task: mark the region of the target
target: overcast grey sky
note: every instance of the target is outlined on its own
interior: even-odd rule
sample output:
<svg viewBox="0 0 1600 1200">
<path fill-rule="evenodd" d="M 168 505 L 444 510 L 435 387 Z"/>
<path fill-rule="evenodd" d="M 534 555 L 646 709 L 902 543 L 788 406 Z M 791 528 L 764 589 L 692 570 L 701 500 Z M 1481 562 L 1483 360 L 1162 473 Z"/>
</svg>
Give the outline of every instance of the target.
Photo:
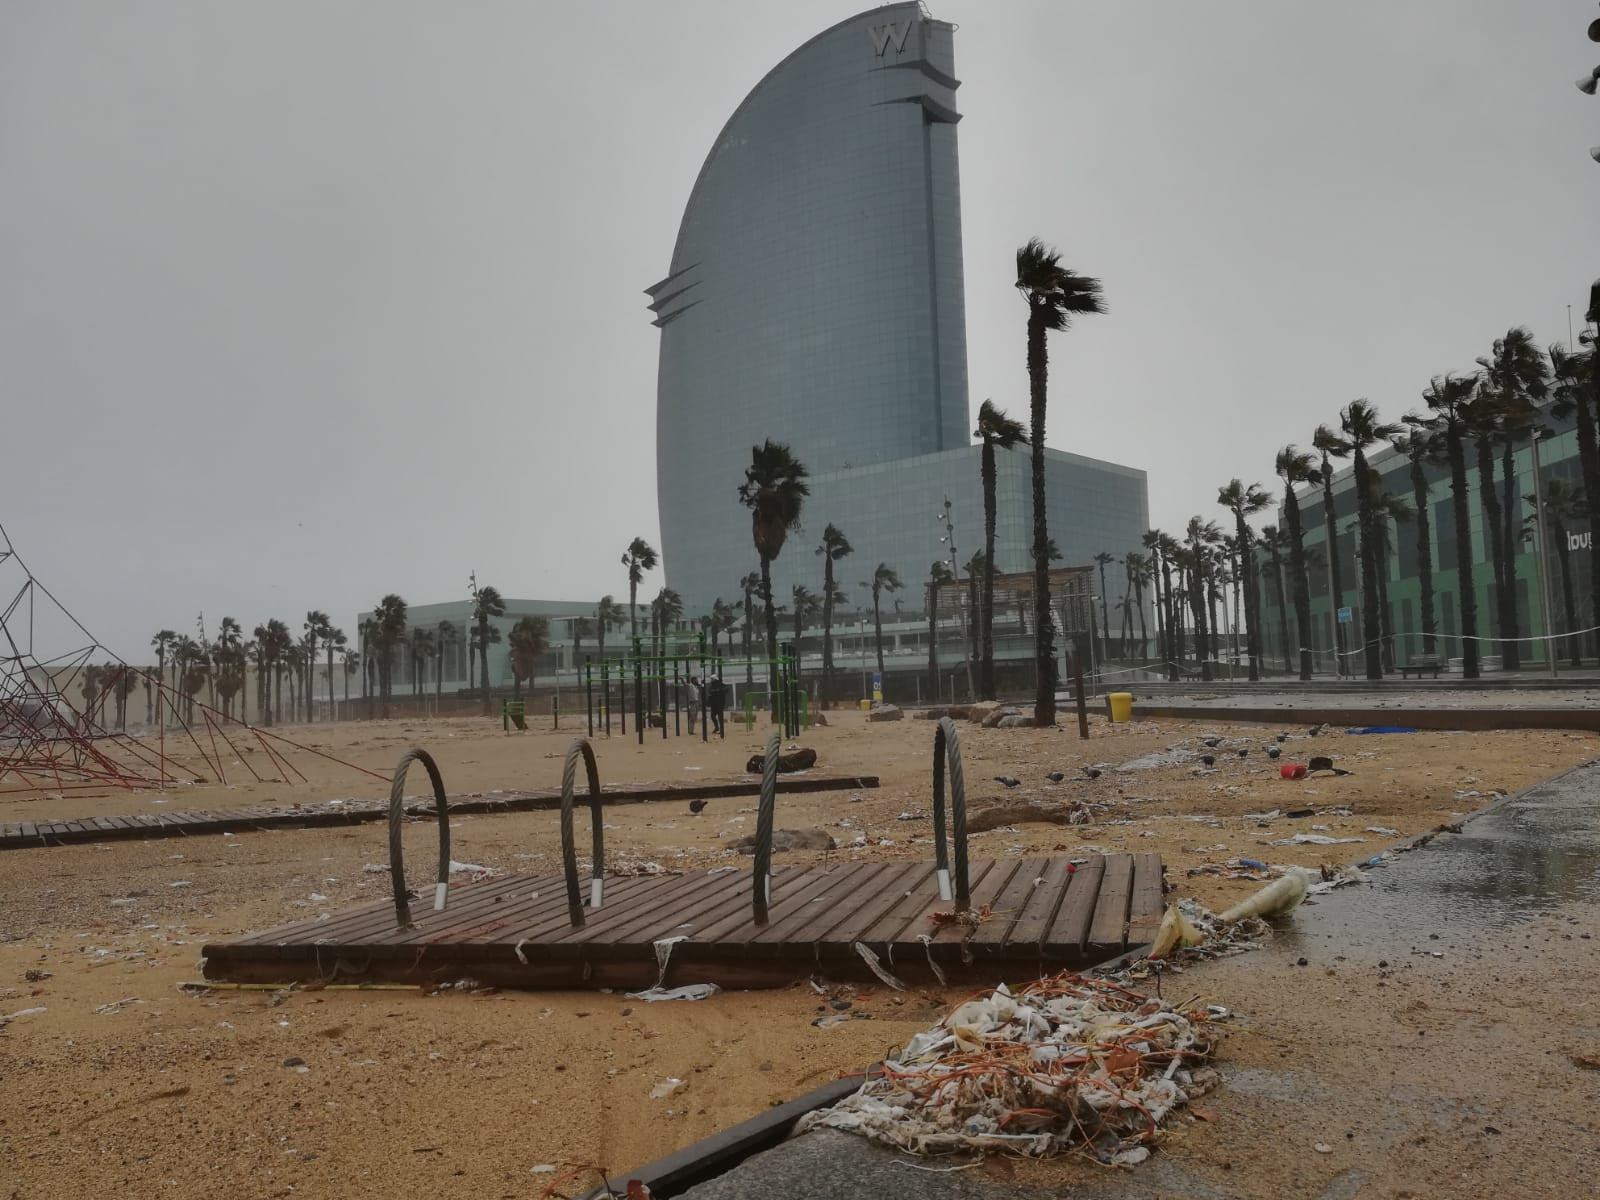
<svg viewBox="0 0 1600 1200">
<path fill-rule="evenodd" d="M 664 275 L 689 187 L 721 124 L 755 82 L 794 46 L 862 6 L 849 0 L 680 0 L 674 3 L 0 1 L 0 519 L 39 573 L 115 651 L 142 661 L 155 628 L 192 629 L 196 610 L 253 624 L 327 608 L 338 625 L 391 589 L 418 603 L 463 596 L 469 569 L 511 596 L 582 597 L 627 590 L 617 556 L 634 534 L 656 540 L 653 417 L 657 339 L 640 289 Z M 1112 312 L 1053 340 L 1050 444 L 1148 469 L 1153 521 L 1175 527 L 1197 510 L 1216 517 L 1216 486 L 1234 475 L 1271 482 L 1272 453 L 1360 395 L 1397 415 L 1436 372 L 1467 367 L 1512 323 L 1560 341 L 1598 269 L 1600 104 L 1572 87 L 1600 54 L 1582 32 L 1598 11 L 1588 0 L 1405 0 L 1101 3 L 944 0 L 933 13 L 956 22 L 971 395 L 1026 414 L 1022 305 L 1010 287 L 1013 248 L 1034 233 L 1060 245 L 1070 265 L 1103 278 Z"/>
</svg>

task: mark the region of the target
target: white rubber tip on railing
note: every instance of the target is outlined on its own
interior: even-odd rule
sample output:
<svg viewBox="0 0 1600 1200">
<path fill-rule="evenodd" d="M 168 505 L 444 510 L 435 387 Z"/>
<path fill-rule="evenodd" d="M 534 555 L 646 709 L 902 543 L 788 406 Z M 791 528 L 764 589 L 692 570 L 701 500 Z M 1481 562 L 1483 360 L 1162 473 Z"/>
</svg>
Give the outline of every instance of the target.
<svg viewBox="0 0 1600 1200">
<path fill-rule="evenodd" d="M 591 885 L 590 908 L 597 909 L 602 906 L 603 894 L 603 880 L 600 878 L 592 878 Z"/>
<path fill-rule="evenodd" d="M 766 901 L 770 905 L 772 899 L 773 885 L 773 877 L 771 873 L 766 876 L 764 886 Z"/>
<path fill-rule="evenodd" d="M 435 911 L 443 911 L 446 907 L 448 887 L 448 882 L 441 881 L 436 884 L 434 903 L 433 907 Z"/>
<path fill-rule="evenodd" d="M 950 901 L 953 897 L 949 869 L 941 868 L 936 871 L 938 882 L 939 896 L 942 901 Z"/>
</svg>

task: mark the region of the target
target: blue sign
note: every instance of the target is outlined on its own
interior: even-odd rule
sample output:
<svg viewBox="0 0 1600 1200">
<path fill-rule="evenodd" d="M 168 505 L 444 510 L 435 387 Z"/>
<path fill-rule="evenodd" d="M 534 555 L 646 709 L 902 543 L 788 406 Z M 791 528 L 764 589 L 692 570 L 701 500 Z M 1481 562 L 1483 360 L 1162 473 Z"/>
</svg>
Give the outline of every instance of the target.
<svg viewBox="0 0 1600 1200">
<path fill-rule="evenodd" d="M 1352 608 L 1348 606 L 1344 606 L 1337 609 L 1337 620 L 1339 624 L 1346 625 L 1352 623 Z"/>
<path fill-rule="evenodd" d="M 872 675 L 872 691 L 874 700 L 881 703 L 883 699 L 882 684 L 882 678 L 881 673 L 875 671 Z"/>
</svg>

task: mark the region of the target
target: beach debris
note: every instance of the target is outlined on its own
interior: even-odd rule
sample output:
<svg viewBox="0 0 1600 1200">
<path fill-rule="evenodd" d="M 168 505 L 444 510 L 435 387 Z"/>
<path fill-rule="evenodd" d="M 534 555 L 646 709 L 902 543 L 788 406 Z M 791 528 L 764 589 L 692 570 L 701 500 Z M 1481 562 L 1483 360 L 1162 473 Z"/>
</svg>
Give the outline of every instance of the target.
<svg viewBox="0 0 1600 1200">
<path fill-rule="evenodd" d="M 1353 735 L 1393 734 L 1411 734 L 1417 732 L 1417 728 L 1402 726 L 1376 726 L 1371 726 L 1347 729 L 1345 733 Z"/>
<path fill-rule="evenodd" d="M 389 864 L 367 863 L 362 868 L 363 873 L 371 874 L 388 873 L 391 869 Z"/>
<path fill-rule="evenodd" d="M 1226 925 L 1247 918 L 1266 918 L 1285 915 L 1297 908 L 1306 897 L 1308 888 L 1307 872 L 1297 868 L 1288 871 L 1281 877 L 1223 912 L 1218 919 Z"/>
<path fill-rule="evenodd" d="M 831 836 L 819 829 L 796 830 L 780 829 L 772 834 L 772 851 L 777 852 L 800 850 L 830 850 L 836 848 L 836 844 Z M 757 837 L 751 835 L 730 843 L 729 848 L 740 854 L 754 855 Z"/>
<path fill-rule="evenodd" d="M 1307 773 L 1307 767 L 1303 764 L 1291 762 L 1286 762 L 1280 765 L 1280 774 L 1281 778 L 1292 780 L 1304 779 Z"/>
<path fill-rule="evenodd" d="M 830 1028 L 837 1025 L 854 1020 L 872 1020 L 871 1014 L 850 1011 L 852 1012 L 832 1012 L 818 1017 L 811 1021 L 811 1025 L 818 1028 Z"/>
<path fill-rule="evenodd" d="M 1208 862 L 1187 868 L 1186 874 L 1190 876 L 1200 875 L 1261 882 L 1266 882 L 1284 873 L 1285 868 L 1272 866 L 1255 859 L 1236 857 L 1223 862 Z"/>
<path fill-rule="evenodd" d="M 791 773 L 807 770 L 815 765 L 817 758 L 815 750 L 808 748 L 791 747 L 790 752 L 780 754 L 777 765 L 778 773 Z M 765 754 L 755 754 L 750 757 L 746 764 L 746 772 L 750 774 L 761 774 L 764 769 Z"/>
<path fill-rule="evenodd" d="M 1355 866 L 1332 866 L 1324 863 L 1319 869 L 1320 878 L 1308 885 L 1307 894 L 1311 896 L 1321 895 L 1342 887 L 1358 884 L 1366 881 L 1366 876 Z"/>
<path fill-rule="evenodd" d="M 1326 834 L 1316 833 L 1298 833 L 1288 838 L 1275 841 L 1269 844 L 1276 845 L 1319 845 L 1323 846 L 1364 842 L 1365 838 L 1351 837 L 1334 837 Z"/>
<path fill-rule="evenodd" d="M 883 1071 L 841 1102 L 801 1118 L 797 1131 L 831 1127 L 918 1154 L 994 1150 L 1034 1157 L 1083 1150 L 1101 1162 L 1129 1165 L 1143 1160 L 1171 1113 L 1221 1083 L 1218 1071 L 1205 1065 L 1215 1047 L 1212 1016 L 1202 1007 L 1189 1012 L 1113 983 L 1065 973 L 1034 982 L 1015 994 L 1002 985 L 987 996 L 962 1004 L 931 1029 L 915 1035 Z"/>
<path fill-rule="evenodd" d="M 684 1080 L 676 1077 L 670 1077 L 657 1084 L 650 1091 L 649 1098 L 653 1100 L 664 1099 L 670 1097 L 685 1086 Z"/>
<path fill-rule="evenodd" d="M 1203 942 L 1204 936 L 1185 915 L 1178 905 L 1170 905 L 1167 910 L 1147 954 L 1148 958 L 1164 958 L 1175 949 L 1195 947 Z"/>
<path fill-rule="evenodd" d="M 1351 771 L 1335 766 L 1332 759 L 1327 756 L 1313 756 L 1307 765 L 1307 773 L 1324 772 L 1330 772 L 1337 776 L 1344 776 L 1352 774 Z"/>
<path fill-rule="evenodd" d="M 489 878 L 498 875 L 499 871 L 482 865 L 452 860 L 449 863 L 449 875 L 466 874 L 471 876 L 474 881 Z"/>
<path fill-rule="evenodd" d="M 1370 826 L 1365 828 L 1365 832 L 1385 836 L 1399 836 L 1399 832 L 1398 828 L 1378 826 Z"/>
<path fill-rule="evenodd" d="M 668 989 L 657 986 L 638 992 L 625 993 L 627 998 L 650 1002 L 682 1000 L 687 1001 L 703 1000 L 719 993 L 722 989 L 714 983 L 700 983 L 680 986 Z"/>
<path fill-rule="evenodd" d="M 53 977 L 53 973 L 46 970 L 29 968 L 25 971 L 23 977 L 25 982 L 34 983 L 43 981 Z"/>
<path fill-rule="evenodd" d="M 1318 724 L 1311 727 L 1308 732 L 1307 736 L 1313 738 L 1319 736 L 1325 727 L 1323 724 Z"/>
</svg>

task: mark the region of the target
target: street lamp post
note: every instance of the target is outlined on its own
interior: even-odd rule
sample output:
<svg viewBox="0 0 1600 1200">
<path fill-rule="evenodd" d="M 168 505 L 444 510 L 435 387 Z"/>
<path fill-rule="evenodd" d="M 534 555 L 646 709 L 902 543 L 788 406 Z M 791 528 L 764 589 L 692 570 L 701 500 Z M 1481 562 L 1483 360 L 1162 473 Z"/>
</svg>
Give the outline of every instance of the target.
<svg viewBox="0 0 1600 1200">
<path fill-rule="evenodd" d="M 940 539 L 941 544 L 948 543 L 950 552 L 949 563 L 954 581 L 956 600 L 961 617 L 961 635 L 963 656 L 965 663 L 969 697 L 975 696 L 972 661 L 968 642 L 967 617 L 965 608 L 961 606 L 960 571 L 955 544 L 951 502 L 946 495 L 943 502 L 943 513 L 936 516 L 943 520 L 946 532 Z"/>
</svg>

